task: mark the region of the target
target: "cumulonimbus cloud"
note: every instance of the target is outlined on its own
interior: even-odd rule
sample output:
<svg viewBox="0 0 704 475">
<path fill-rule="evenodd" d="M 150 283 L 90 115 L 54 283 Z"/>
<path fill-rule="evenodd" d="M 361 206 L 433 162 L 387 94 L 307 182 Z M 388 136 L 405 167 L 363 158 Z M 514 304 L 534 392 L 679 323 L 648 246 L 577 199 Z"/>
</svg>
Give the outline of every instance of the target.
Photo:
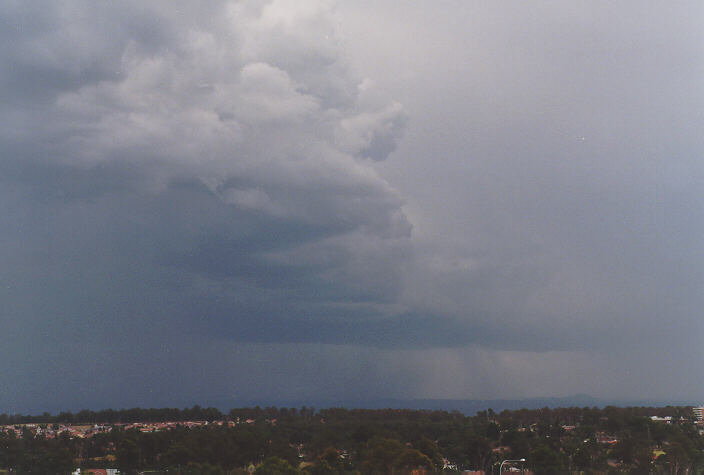
<svg viewBox="0 0 704 475">
<path fill-rule="evenodd" d="M 114 226 L 122 229 L 92 243 L 125 239 L 124 259 L 131 260 L 145 251 L 129 250 L 134 246 L 156 246 L 155 263 L 205 280 L 249 282 L 245 295 L 227 288 L 221 295 L 235 295 L 212 313 L 237 313 L 242 300 L 266 306 L 268 319 L 277 314 L 326 316 L 318 305 L 391 304 L 400 284 L 400 267 L 408 257 L 411 226 L 402 209 L 403 199 L 366 159 L 383 160 L 393 151 L 407 120 L 402 105 L 370 93 L 370 85 L 348 68 L 336 36 L 332 2 L 248 1 L 237 2 L 173 3 L 146 6 L 134 2 L 118 8 L 84 2 L 60 2 L 44 10 L 31 11 L 31 6 L 15 5 L 7 13 L 15 29 L 5 33 L 15 42 L 0 70 L 4 83 L 25 100 L 7 104 L 2 111 L 3 122 L 13 124 L 0 133 L 7 179 L 57 204 L 71 198 L 97 208 L 109 206 Z M 201 283 L 192 288 L 191 313 L 203 312 L 197 302 L 215 298 Z M 263 304 L 262 289 L 282 291 L 275 309 Z M 125 237 L 138 231 L 141 244 Z M 296 305 L 282 303 L 296 292 Z M 43 90 L 41 95 L 32 94 L 33 85 Z"/>
</svg>

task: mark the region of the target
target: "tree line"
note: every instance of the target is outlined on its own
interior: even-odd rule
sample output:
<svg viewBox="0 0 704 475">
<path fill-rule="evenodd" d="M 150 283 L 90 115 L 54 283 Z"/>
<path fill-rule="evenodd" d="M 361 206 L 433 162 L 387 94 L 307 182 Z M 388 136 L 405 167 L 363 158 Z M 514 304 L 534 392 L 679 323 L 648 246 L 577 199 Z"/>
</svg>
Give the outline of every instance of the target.
<svg viewBox="0 0 704 475">
<path fill-rule="evenodd" d="M 180 409 L 176 408 L 148 408 L 108 409 L 96 411 L 84 410 L 74 413 L 67 411 L 52 415 L 47 412 L 40 415 L 0 414 L 0 425 L 25 424 L 43 424 L 64 423 L 70 424 L 91 423 L 106 423 L 111 424 L 149 421 L 154 422 L 196 420 L 211 421 L 224 419 L 225 415 L 219 410 L 211 407 L 205 408 L 196 405 L 191 408 Z"/>
</svg>

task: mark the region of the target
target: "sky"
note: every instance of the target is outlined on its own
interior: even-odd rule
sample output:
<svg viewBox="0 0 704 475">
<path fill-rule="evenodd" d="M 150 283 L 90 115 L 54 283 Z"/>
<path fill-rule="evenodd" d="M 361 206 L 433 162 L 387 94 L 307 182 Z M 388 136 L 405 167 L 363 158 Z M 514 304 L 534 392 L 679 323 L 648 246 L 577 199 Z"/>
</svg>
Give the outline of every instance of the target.
<svg viewBox="0 0 704 475">
<path fill-rule="evenodd" d="M 60 409 L 181 406 L 217 401 L 364 400 L 379 398 L 516 399 L 580 394 L 620 399 L 703 400 L 704 322 L 704 5 L 700 2 L 315 1 L 311 0 L 40 2 L 2 0 L 0 23 L 0 355 L 0 412 L 37 412 Z"/>
</svg>

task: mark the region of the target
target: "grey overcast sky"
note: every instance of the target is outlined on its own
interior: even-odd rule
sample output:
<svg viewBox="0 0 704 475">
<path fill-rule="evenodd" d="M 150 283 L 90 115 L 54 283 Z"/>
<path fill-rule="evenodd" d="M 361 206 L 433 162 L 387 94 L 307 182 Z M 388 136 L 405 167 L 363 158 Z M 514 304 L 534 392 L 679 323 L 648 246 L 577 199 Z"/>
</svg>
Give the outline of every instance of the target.
<svg viewBox="0 0 704 475">
<path fill-rule="evenodd" d="M 81 2 L 2 1 L 0 12 L 0 412 L 193 404 L 205 401 L 400 398 L 522 398 L 583 393 L 606 398 L 703 400 L 704 324 L 704 6 L 702 2 L 315 1 L 298 0 Z"/>
</svg>

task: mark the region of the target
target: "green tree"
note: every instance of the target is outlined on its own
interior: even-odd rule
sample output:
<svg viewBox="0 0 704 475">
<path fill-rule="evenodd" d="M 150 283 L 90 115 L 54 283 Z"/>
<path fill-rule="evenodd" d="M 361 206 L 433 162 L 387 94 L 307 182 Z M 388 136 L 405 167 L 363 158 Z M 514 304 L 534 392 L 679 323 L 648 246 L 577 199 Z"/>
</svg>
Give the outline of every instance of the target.
<svg viewBox="0 0 704 475">
<path fill-rule="evenodd" d="M 486 437 L 492 441 L 496 441 L 499 440 L 501 433 L 498 424 L 494 423 L 495 422 L 491 422 L 487 425 L 486 430 Z"/>
<path fill-rule="evenodd" d="M 404 448 L 398 440 L 385 438 L 373 438 L 370 442 L 362 468 L 364 473 L 375 473 L 386 474 L 390 472 L 394 465 L 394 463 L 404 450 Z"/>
<path fill-rule="evenodd" d="M 527 460 L 527 464 L 532 468 L 535 473 L 544 474 L 557 474 L 564 473 L 566 468 L 563 457 L 561 457 L 560 453 L 552 449 L 548 445 L 542 444 L 529 453 Z"/>
<path fill-rule="evenodd" d="M 122 441 L 117 452 L 117 460 L 118 466 L 121 470 L 129 473 L 139 468 L 139 448 L 135 440 L 131 438 L 124 438 Z"/>
<path fill-rule="evenodd" d="M 300 472 L 292 466 L 288 461 L 276 456 L 266 458 L 263 463 L 256 468 L 255 475 L 296 475 Z"/>
<path fill-rule="evenodd" d="M 414 448 L 416 449 L 425 455 L 432 461 L 432 465 L 437 469 L 441 469 L 443 465 L 443 458 L 437 443 L 427 437 L 423 437 L 413 444 Z"/>
<path fill-rule="evenodd" d="M 491 447 L 487 438 L 472 434 L 466 437 L 465 452 L 466 461 L 471 469 L 478 470 L 486 469 L 492 456 Z"/>
<path fill-rule="evenodd" d="M 416 468 L 424 468 L 430 470 L 434 469 L 434 464 L 430 458 L 418 450 L 409 448 L 405 448 L 398 456 L 393 463 L 393 467 L 406 472 Z"/>
</svg>

